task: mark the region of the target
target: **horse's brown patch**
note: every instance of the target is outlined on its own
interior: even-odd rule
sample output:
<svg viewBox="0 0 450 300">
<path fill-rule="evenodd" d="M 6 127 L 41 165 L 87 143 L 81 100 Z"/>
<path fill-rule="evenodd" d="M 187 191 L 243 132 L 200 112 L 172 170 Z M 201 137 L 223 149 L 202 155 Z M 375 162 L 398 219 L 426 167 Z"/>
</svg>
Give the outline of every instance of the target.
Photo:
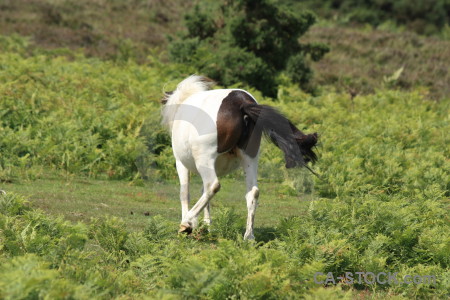
<svg viewBox="0 0 450 300">
<path fill-rule="evenodd" d="M 245 151 L 245 153 L 255 158 L 259 148 L 261 137 L 261 132 L 258 133 L 254 131 L 254 122 L 244 114 L 241 108 L 243 104 L 256 104 L 256 102 L 247 92 L 236 90 L 229 93 L 227 97 L 224 98 L 218 112 L 217 121 L 216 123 L 218 135 L 218 145 L 217 149 L 218 153 L 222 153 L 232 151 L 237 147 Z"/>
</svg>

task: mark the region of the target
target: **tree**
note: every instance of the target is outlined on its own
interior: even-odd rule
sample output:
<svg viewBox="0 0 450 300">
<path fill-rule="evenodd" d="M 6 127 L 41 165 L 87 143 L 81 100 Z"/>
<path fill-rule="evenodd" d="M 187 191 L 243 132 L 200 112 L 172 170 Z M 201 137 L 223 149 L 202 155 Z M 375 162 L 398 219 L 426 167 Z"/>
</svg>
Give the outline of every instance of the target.
<svg viewBox="0 0 450 300">
<path fill-rule="evenodd" d="M 322 44 L 300 44 L 299 39 L 316 21 L 315 15 L 307 11 L 293 12 L 282 6 L 270 0 L 224 0 L 219 3 L 215 2 L 202 2 L 194 7 L 185 17 L 187 32 L 179 34 L 178 38 L 172 38 L 169 48 L 169 53 L 172 60 L 179 62 L 193 64 L 200 72 L 209 76 L 224 85 L 229 85 L 239 82 L 243 82 L 258 89 L 268 96 L 276 96 L 279 75 L 283 72 L 299 85 L 304 86 L 309 82 L 312 72 L 308 65 L 308 57 L 315 61 L 322 58 L 329 50 L 327 46 Z"/>
</svg>

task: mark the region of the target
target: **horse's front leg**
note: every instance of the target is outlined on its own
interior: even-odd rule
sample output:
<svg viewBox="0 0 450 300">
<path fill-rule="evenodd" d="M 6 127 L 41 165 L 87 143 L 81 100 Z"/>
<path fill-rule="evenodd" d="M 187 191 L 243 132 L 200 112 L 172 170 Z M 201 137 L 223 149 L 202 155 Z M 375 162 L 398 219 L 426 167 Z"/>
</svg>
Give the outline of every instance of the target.
<svg viewBox="0 0 450 300">
<path fill-rule="evenodd" d="M 190 195 L 189 192 L 189 170 L 181 163 L 182 162 L 177 160 L 176 163 L 176 167 L 179 178 L 180 184 L 180 199 L 182 211 L 182 220 L 185 218 L 189 210 Z"/>
</svg>

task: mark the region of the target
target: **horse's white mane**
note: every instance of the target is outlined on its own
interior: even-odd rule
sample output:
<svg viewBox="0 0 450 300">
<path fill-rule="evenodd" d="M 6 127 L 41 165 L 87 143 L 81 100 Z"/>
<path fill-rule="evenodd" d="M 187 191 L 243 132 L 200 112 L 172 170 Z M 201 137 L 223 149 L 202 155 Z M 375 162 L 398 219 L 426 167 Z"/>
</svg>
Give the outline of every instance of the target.
<svg viewBox="0 0 450 300">
<path fill-rule="evenodd" d="M 177 110 L 180 104 L 181 104 L 188 98 L 192 95 L 200 92 L 209 90 L 213 87 L 215 83 L 210 79 L 206 77 L 195 75 L 191 75 L 182 81 L 178 84 L 176 89 L 168 98 L 166 103 L 163 108 L 162 113 L 162 124 L 171 130 L 172 124 Z"/>
</svg>

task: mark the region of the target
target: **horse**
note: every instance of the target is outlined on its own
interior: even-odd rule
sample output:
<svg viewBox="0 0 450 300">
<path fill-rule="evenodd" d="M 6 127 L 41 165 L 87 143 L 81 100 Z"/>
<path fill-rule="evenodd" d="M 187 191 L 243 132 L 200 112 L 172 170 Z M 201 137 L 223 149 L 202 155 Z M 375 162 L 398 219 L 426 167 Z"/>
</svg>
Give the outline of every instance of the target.
<svg viewBox="0 0 450 300">
<path fill-rule="evenodd" d="M 190 234 L 198 224 L 198 215 L 204 210 L 204 221 L 209 227 L 211 223 L 210 208 L 210 201 L 220 189 L 219 177 L 236 170 L 239 166 L 244 167 L 247 191 L 245 195 L 248 213 L 244 239 L 254 239 L 253 226 L 259 195 L 257 180 L 258 161 L 260 152 L 260 145 L 263 134 L 283 152 L 286 168 L 300 167 L 317 160 L 313 147 L 317 145 L 318 137 L 317 133 L 305 134 L 297 128 L 282 114 L 271 106 L 258 104 L 254 97 L 247 91 L 240 89 L 213 89 L 215 83 L 211 79 L 196 75 L 191 75 L 179 83 L 174 91 L 165 93 L 162 99 L 162 123 L 171 133 L 172 148 L 180 184 L 180 196 L 182 216 L 179 232 Z M 193 207 L 189 209 L 190 197 L 189 190 L 190 172 L 200 174 L 203 184 L 202 195 Z"/>
</svg>

